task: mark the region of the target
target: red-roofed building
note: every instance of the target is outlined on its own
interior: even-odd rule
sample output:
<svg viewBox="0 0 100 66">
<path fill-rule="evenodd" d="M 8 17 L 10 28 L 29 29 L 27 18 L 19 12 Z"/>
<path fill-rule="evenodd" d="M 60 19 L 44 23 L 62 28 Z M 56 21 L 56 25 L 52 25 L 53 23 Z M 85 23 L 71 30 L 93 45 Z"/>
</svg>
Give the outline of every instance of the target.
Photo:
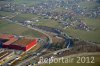
<svg viewBox="0 0 100 66">
<path fill-rule="evenodd" d="M 37 39 L 30 39 L 25 37 L 21 38 L 23 37 L 20 38 L 17 38 L 12 35 L 2 34 L 1 36 L 0 34 L 0 39 L 4 40 L 3 39 L 5 40 L 6 39 L 8 40 L 5 42 L 3 42 L 2 47 L 5 48 L 14 49 L 19 50 L 28 51 L 29 50 L 37 44 Z M 1 41 L 1 43 L 2 43 L 2 42 Z"/>
</svg>

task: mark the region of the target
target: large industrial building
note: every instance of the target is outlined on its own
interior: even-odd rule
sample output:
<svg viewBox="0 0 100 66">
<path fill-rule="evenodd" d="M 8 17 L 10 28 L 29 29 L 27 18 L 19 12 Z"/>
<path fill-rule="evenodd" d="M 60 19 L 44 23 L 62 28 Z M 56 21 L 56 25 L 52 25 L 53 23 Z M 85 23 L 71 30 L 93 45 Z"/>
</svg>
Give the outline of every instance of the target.
<svg viewBox="0 0 100 66">
<path fill-rule="evenodd" d="M 25 37 L 19 37 L 12 35 L 4 34 L 0 34 L 0 47 L 5 48 L 14 49 L 19 50 L 28 51 L 29 50 L 37 44 L 37 39 L 32 39 Z"/>
</svg>

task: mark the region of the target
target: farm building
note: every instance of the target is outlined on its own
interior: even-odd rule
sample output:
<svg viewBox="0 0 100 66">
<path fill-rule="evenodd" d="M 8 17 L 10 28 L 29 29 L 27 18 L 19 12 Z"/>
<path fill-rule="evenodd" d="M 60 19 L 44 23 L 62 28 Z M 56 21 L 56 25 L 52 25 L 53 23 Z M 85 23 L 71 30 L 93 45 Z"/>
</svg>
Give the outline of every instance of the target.
<svg viewBox="0 0 100 66">
<path fill-rule="evenodd" d="M 2 34 L 1 36 L 0 34 L 0 43 L 1 47 L 6 48 L 19 50 L 28 51 L 29 50 L 37 44 L 37 39 L 30 39 L 26 37 L 16 37 L 13 35 Z"/>
</svg>

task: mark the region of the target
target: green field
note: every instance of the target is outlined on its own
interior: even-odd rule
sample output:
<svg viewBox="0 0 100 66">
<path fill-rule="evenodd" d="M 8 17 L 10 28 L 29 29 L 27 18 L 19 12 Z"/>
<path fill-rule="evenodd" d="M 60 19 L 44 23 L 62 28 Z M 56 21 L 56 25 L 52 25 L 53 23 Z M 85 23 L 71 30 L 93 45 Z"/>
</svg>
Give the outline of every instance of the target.
<svg viewBox="0 0 100 66">
<path fill-rule="evenodd" d="M 12 3 L 19 4 L 25 4 L 27 6 L 31 6 L 39 4 L 39 3 L 47 1 L 48 0 L 11 0 Z"/>
<path fill-rule="evenodd" d="M 17 24 L 8 22 L 4 20 L 0 20 L 0 33 L 14 34 L 17 35 L 32 36 L 37 37 L 41 37 L 43 34 L 37 31 L 24 27 Z"/>
<path fill-rule="evenodd" d="M 95 2 L 82 2 L 78 4 L 81 6 L 79 7 L 91 9 L 96 7 L 100 6 L 100 4 Z"/>
<path fill-rule="evenodd" d="M 40 19 L 40 21 L 38 22 L 33 23 L 33 24 L 42 26 L 46 26 L 56 28 L 58 28 L 60 25 L 58 22 L 50 19 Z"/>
<path fill-rule="evenodd" d="M 84 22 L 90 27 L 93 29 L 95 28 L 95 30 L 87 31 L 81 30 L 70 28 L 70 27 L 65 29 L 64 31 L 69 35 L 75 38 L 79 38 L 83 40 L 88 40 L 89 41 L 96 42 L 100 43 L 100 34 L 99 36 L 100 32 L 100 19 L 96 19 L 84 18 Z"/>
<path fill-rule="evenodd" d="M 14 13 L 8 12 L 0 11 L 0 16 L 7 16 L 11 17 L 13 14 Z"/>
<path fill-rule="evenodd" d="M 27 20 L 34 20 L 39 18 L 40 17 L 34 14 L 20 14 L 15 16 L 12 18 L 13 20 L 22 21 L 20 22 Z"/>
</svg>

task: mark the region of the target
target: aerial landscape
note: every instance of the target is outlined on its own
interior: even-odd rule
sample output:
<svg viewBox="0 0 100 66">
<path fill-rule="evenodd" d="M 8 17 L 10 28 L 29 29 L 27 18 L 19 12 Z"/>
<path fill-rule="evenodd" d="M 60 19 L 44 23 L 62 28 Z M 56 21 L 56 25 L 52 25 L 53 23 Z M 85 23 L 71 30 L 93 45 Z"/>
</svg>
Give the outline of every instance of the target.
<svg viewBox="0 0 100 66">
<path fill-rule="evenodd" d="M 100 66 L 100 0 L 0 0 L 0 66 Z"/>
</svg>

